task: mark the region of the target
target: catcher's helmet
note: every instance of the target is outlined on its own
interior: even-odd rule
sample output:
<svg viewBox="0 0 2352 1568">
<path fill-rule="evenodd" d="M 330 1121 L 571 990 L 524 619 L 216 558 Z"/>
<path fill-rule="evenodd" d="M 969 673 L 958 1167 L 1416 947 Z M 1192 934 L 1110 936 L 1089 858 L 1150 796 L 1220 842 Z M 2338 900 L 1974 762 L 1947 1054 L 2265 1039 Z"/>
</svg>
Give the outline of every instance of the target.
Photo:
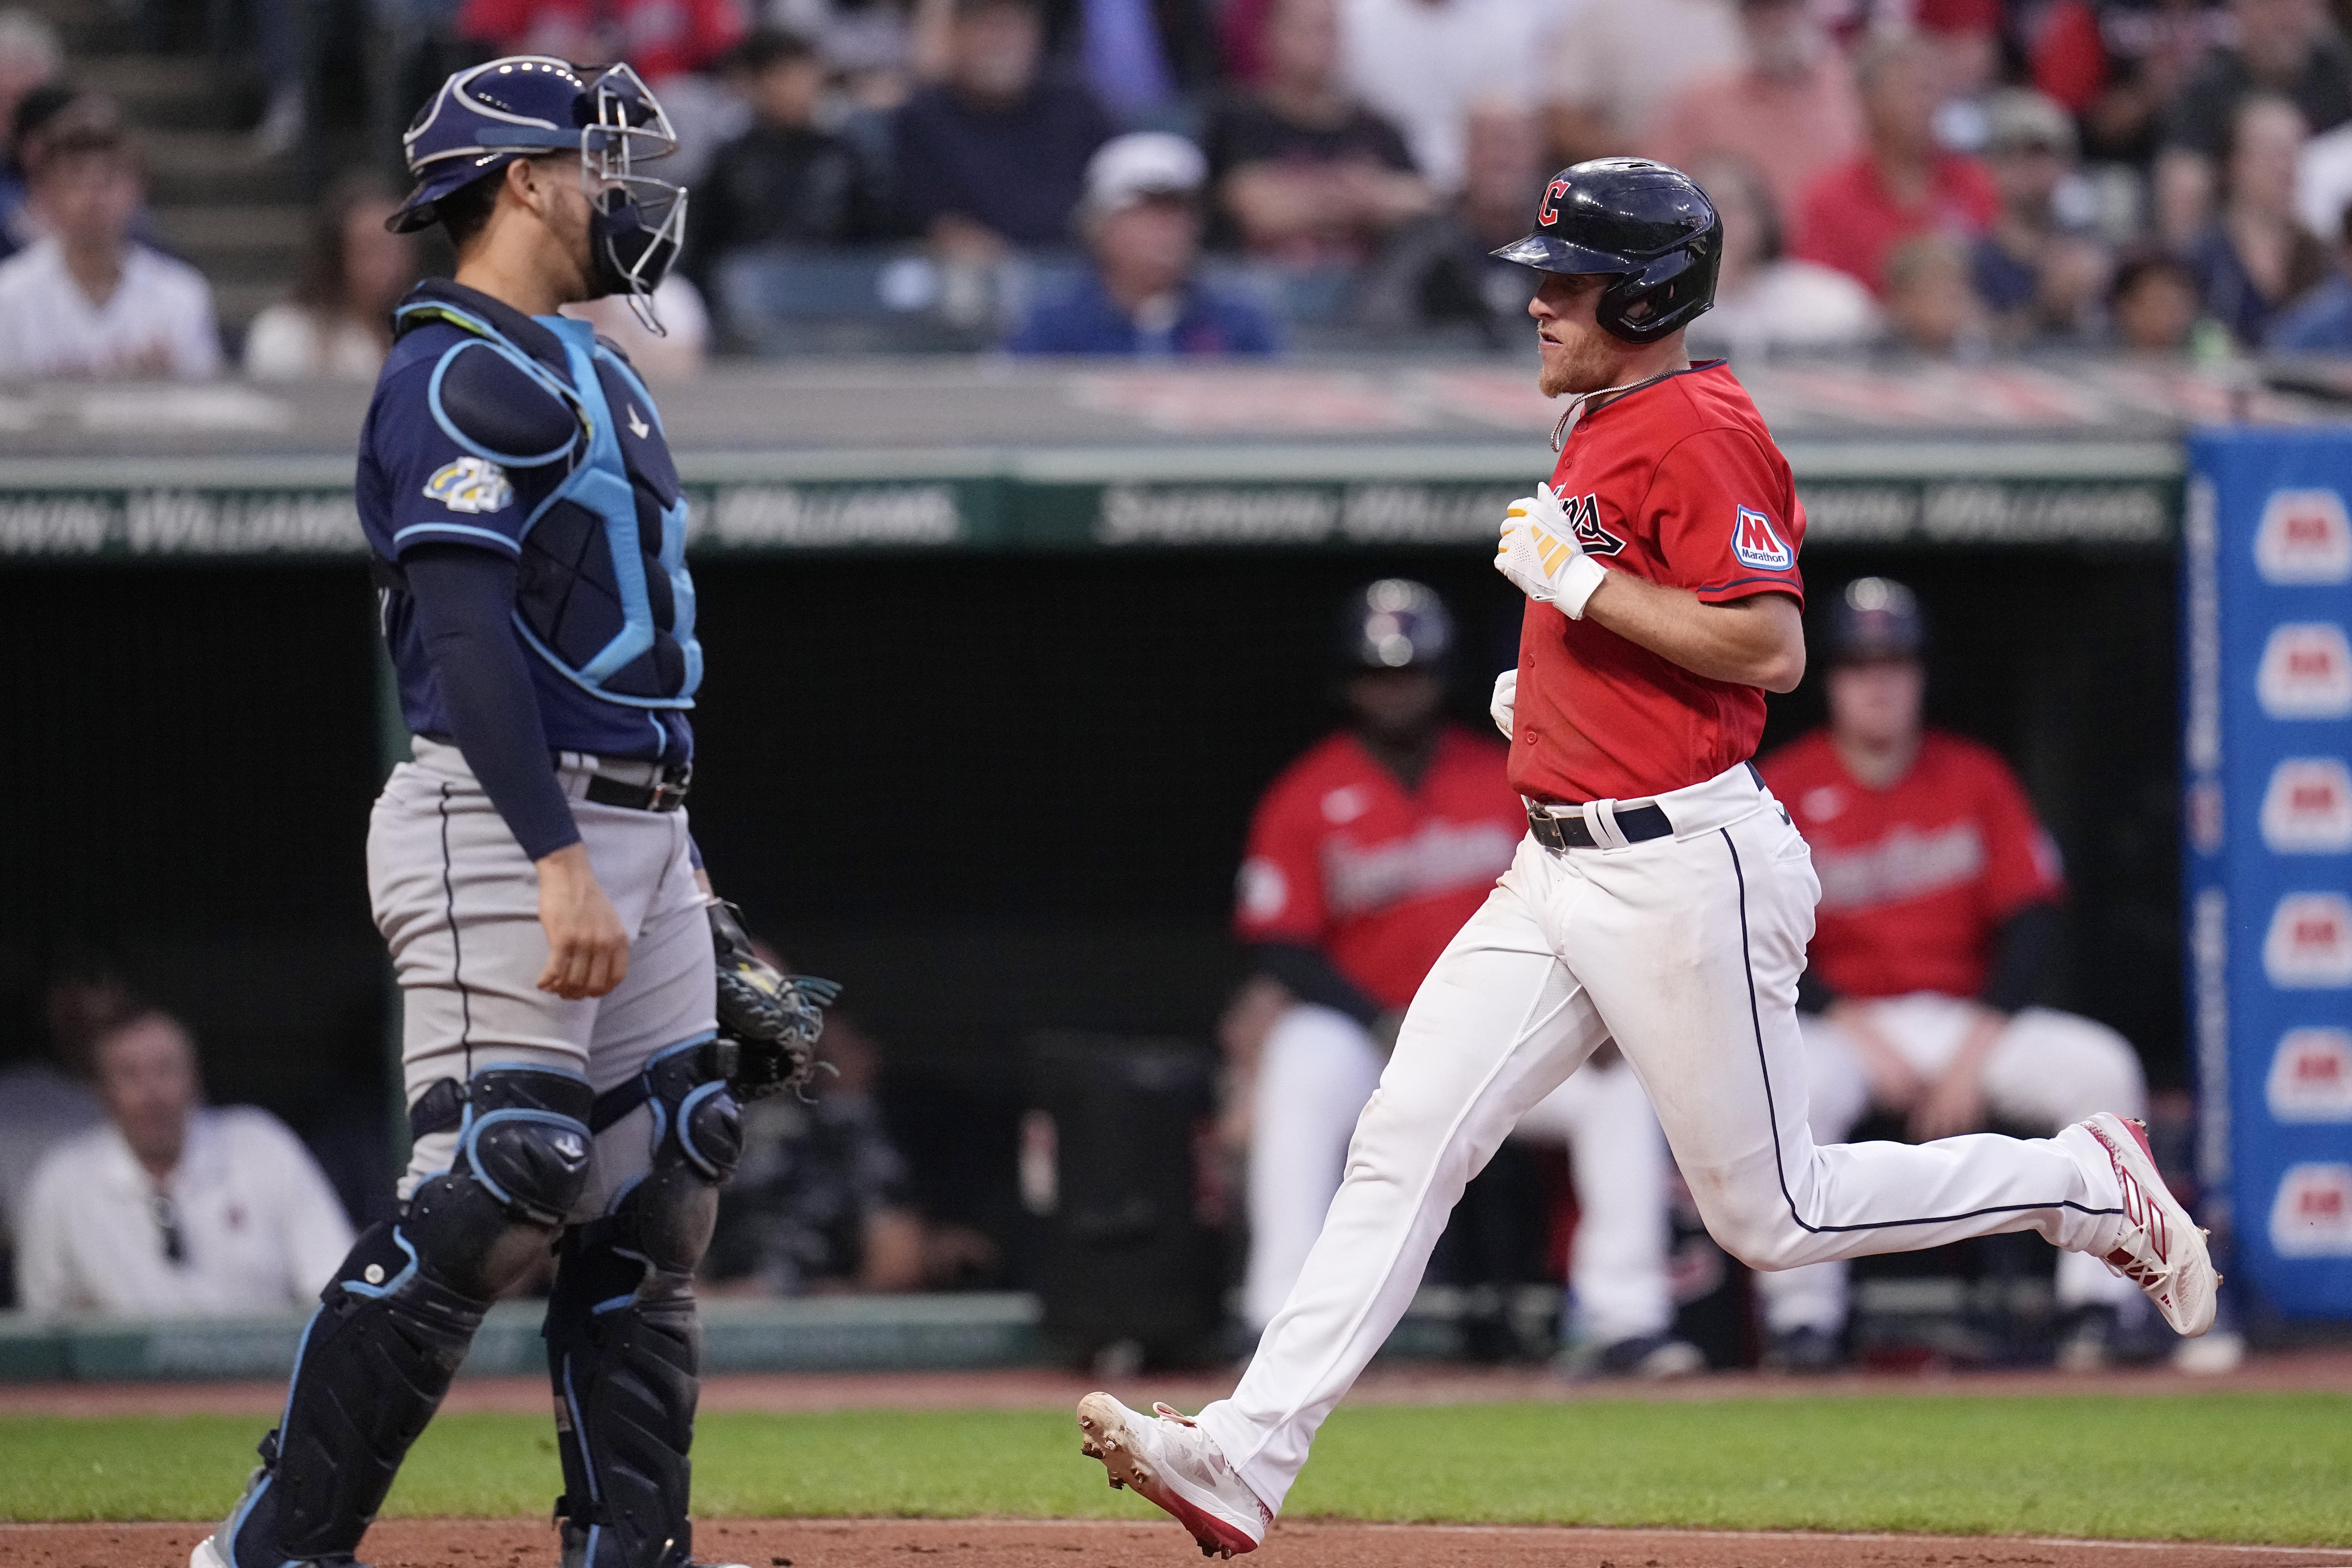
<svg viewBox="0 0 2352 1568">
<path fill-rule="evenodd" d="M 1338 650 L 1340 666 L 1350 672 L 1429 668 L 1443 665 L 1452 650 L 1455 629 L 1443 599 L 1429 586 L 1411 579 L 1387 578 L 1373 582 L 1349 597 L 1339 619 Z"/>
<path fill-rule="evenodd" d="M 597 210 L 592 223 L 592 247 L 600 282 L 609 293 L 650 295 L 676 256 L 683 236 L 687 195 L 682 185 L 636 174 L 635 164 L 674 153 L 677 138 L 655 95 L 628 66 L 579 67 L 551 57 L 516 55 L 454 72 L 420 110 L 404 136 L 404 151 L 415 187 L 386 226 L 395 232 L 414 232 L 437 221 L 437 202 L 518 158 L 577 151 Z"/>
<path fill-rule="evenodd" d="M 1700 315 L 1712 305 L 1722 249 L 1720 220 L 1706 195 L 1689 176 L 1664 164 L 1643 159 L 1612 157 L 1589 161 L 1562 170 L 1549 182 L 1538 207 L 1536 226 L 1528 236 L 1494 251 L 1494 257 L 1552 273 L 1617 275 L 1596 303 L 1599 325 L 1621 339 L 1639 344 L 1656 342 Z"/>
</svg>

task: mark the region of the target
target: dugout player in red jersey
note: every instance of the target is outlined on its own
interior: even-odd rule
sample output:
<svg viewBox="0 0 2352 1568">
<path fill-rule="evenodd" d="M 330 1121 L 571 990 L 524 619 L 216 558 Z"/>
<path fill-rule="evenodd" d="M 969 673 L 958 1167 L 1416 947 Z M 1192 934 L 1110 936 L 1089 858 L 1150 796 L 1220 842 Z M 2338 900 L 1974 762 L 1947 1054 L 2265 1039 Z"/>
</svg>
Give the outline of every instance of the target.
<svg viewBox="0 0 2352 1568">
<path fill-rule="evenodd" d="M 1867 1105 L 1905 1115 L 1920 1141 L 1979 1131 L 1991 1121 L 2051 1131 L 2104 1109 L 2137 1117 L 2147 1097 L 2138 1058 L 2120 1034 L 2086 1017 L 2032 1005 L 2056 936 L 2063 881 L 2057 852 L 2014 774 L 1991 749 L 1922 725 L 1925 625 L 1914 595 L 1899 582 L 1867 576 L 1848 585 L 1827 614 L 1829 724 L 1773 753 L 1760 766 L 1810 843 L 1822 894 L 1798 1004 L 1811 1076 L 1811 1124 L 1817 1137 L 1842 1141 Z M 1833 1261 L 1759 1277 L 1773 1361 L 1796 1371 L 1833 1364 L 1845 1316 L 1845 1264 Z M 2071 1320 L 2060 1363 L 2084 1371 L 2139 1339 L 2147 1305 L 2136 1288 L 2088 1253 L 2061 1253 L 2056 1276 L 2057 1302 Z"/>
<path fill-rule="evenodd" d="M 1510 870 L 1449 944 L 1418 990 L 1349 1147 L 1346 1175 L 1305 1267 L 1232 1395 L 1187 1418 L 1163 1406 L 1148 1415 L 1092 1393 L 1077 1407 L 1085 1451 L 1219 1553 L 1255 1550 L 1306 1460 L 1314 1434 L 1406 1310 L 1449 1210 L 1519 1118 L 1612 1040 L 1643 1083 L 1709 1232 L 1748 1266 L 1770 1270 L 2025 1228 L 2129 1272 L 2183 1335 L 2210 1327 L 2216 1280 L 2201 1235 L 2163 1185 L 2137 1126 L 2105 1110 L 2043 1141 L 1975 1134 L 1927 1144 L 1818 1145 L 1811 1134 L 1796 999 L 1819 890 L 1804 840 L 1748 761 L 1764 726 L 1764 692 L 1793 689 L 1805 667 L 1797 556 L 1805 524 L 1789 466 L 1727 367 L 1688 362 L 1682 331 L 1711 302 L 1722 229 L 1702 190 L 1679 172 L 1642 160 L 1603 158 L 1560 172 L 1541 195 L 1534 233 L 1496 253 L 1544 274 L 1529 310 L 1539 335 L 1542 390 L 1570 398 L 1552 480 L 1507 510 L 1496 564 L 1528 597 L 1517 669 L 1497 681 L 1496 715 L 1515 731 L 1508 773 L 1530 821 Z"/>
<path fill-rule="evenodd" d="M 1340 619 L 1339 646 L 1349 723 L 1296 759 L 1270 785 L 1255 811 L 1239 880 L 1235 927 L 1258 972 L 1221 1029 L 1248 1102 L 1249 1253 L 1241 1310 L 1250 1330 L 1261 1332 L 1288 1295 L 1340 1184 L 1350 1133 L 1375 1088 L 1407 1003 L 1438 955 L 1510 865 L 1526 827 L 1524 806 L 1507 781 L 1505 748 L 1445 719 L 1441 710 L 1455 637 L 1440 595 L 1421 583 L 1391 577 L 1352 595 Z M 1570 1079 L 1522 1120 L 1523 1135 L 1569 1143 L 1579 1220 L 1570 1250 L 1568 1370 L 1578 1375 L 1677 1376 L 1701 1368 L 1702 1353 L 1671 1336 L 1665 1145 L 1638 1079 L 1612 1057 Z"/>
</svg>

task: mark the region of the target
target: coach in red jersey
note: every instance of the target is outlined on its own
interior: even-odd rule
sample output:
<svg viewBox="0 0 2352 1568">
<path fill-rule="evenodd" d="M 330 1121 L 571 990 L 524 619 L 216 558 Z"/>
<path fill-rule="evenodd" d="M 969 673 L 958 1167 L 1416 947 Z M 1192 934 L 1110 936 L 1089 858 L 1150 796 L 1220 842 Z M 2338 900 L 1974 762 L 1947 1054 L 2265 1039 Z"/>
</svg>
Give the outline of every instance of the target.
<svg viewBox="0 0 2352 1568">
<path fill-rule="evenodd" d="M 1797 994 L 1821 890 L 1806 841 L 1748 760 L 1763 731 L 1766 693 L 1793 689 L 1806 665 L 1798 562 L 1805 520 L 1790 468 L 1745 391 L 1722 363 L 1690 363 L 1683 331 L 1712 300 L 1723 231 L 1706 194 L 1683 173 L 1639 159 L 1600 159 L 1562 170 L 1544 188 L 1531 235 L 1496 253 L 1543 274 L 1532 303 L 1546 395 L 1567 397 L 1551 480 L 1507 510 L 1495 564 L 1528 597 L 1517 667 L 1496 679 L 1496 718 L 1514 736 L 1508 768 L 1529 823 L 1509 870 L 1445 947 L 1415 993 L 1314 1247 L 1232 1395 L 1191 1416 L 1133 1411 L 1104 1393 L 1079 1402 L 1084 1452 L 1185 1525 L 1207 1552 L 1254 1551 L 1305 1463 L 1315 1432 L 1404 1314 L 1453 1205 L 1519 1120 L 1612 1043 L 1643 1084 L 1709 1233 L 1751 1268 L 1776 1270 L 2026 1228 L 2129 1273 L 2184 1336 L 2210 1329 L 2217 1281 L 2200 1232 L 2164 1187 L 2137 1125 L 2103 1110 L 2041 1140 L 1969 1135 L 1927 1144 L 1820 1144 L 1811 1130 Z"/>
<path fill-rule="evenodd" d="M 1766 779 L 1808 838 L 1822 890 L 1798 1003 L 1811 1072 L 1811 1121 L 1818 1137 L 1843 1139 L 1867 1105 L 1903 1115 L 1921 1141 L 1979 1131 L 1990 1121 L 2051 1131 L 2103 1108 L 2137 1116 L 2146 1100 L 2141 1063 L 2120 1034 L 2088 1018 L 2032 1005 L 2057 938 L 2063 882 L 2057 850 L 2010 767 L 1987 746 L 1922 725 L 1925 624 L 1914 595 L 1902 583 L 1868 576 L 1847 585 L 1827 616 L 1829 724 L 1783 748 L 1761 763 Z M 1761 1278 L 1772 1360 L 1797 1371 L 1834 1364 L 1845 1312 L 1844 1265 L 1832 1262 Z M 2061 1363 L 2081 1370 L 2099 1364 L 2136 1338 L 2144 1302 L 2137 1289 L 2089 1255 L 2060 1255 L 2058 1300 L 2071 1319 Z"/>
<path fill-rule="evenodd" d="M 1441 710 L 1455 634 L 1442 599 L 1423 583 L 1391 577 L 1352 595 L 1339 626 L 1349 724 L 1295 760 L 1265 791 L 1255 816 L 1239 881 L 1235 929 L 1259 972 L 1221 1029 L 1249 1105 L 1247 1182 L 1250 1246 L 1241 1305 L 1248 1329 L 1261 1331 L 1288 1294 L 1340 1184 L 1349 1136 L 1376 1087 L 1405 1007 L 1433 963 L 1510 866 L 1525 829 L 1524 805 L 1506 781 L 1506 748 L 1443 717 Z M 1576 1375 L 1671 1377 L 1699 1370 L 1704 1356 L 1671 1335 L 1665 1146 L 1637 1079 L 1613 1058 L 1575 1076 L 1526 1117 L 1523 1133 L 1569 1144 L 1579 1220 L 1571 1243 L 1567 1369 Z"/>
</svg>

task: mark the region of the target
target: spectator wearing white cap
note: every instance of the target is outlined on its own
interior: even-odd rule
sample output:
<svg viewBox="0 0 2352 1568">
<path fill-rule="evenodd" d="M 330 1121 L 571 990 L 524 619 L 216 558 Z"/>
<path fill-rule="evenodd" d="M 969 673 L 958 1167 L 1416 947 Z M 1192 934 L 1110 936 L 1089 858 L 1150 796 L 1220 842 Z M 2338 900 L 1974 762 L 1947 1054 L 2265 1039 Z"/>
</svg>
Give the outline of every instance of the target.
<svg viewBox="0 0 2352 1568">
<path fill-rule="evenodd" d="M 1208 288 L 1195 275 L 1202 231 L 1199 195 L 1207 174 L 1205 158 L 1191 142 L 1165 132 L 1135 132 L 1111 140 L 1089 162 L 1078 221 L 1095 267 L 1066 292 L 1042 301 L 1005 345 L 1013 353 L 1040 355 L 1202 356 L 1272 353 L 1278 345 L 1272 317 L 1253 302 Z"/>
</svg>

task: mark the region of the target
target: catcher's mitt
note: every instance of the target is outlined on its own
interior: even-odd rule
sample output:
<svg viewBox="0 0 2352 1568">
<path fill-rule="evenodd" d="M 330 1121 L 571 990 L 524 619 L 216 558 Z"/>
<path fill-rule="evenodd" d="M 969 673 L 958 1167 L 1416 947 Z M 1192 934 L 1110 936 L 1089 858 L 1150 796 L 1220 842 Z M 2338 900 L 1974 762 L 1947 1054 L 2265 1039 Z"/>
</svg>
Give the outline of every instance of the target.
<svg viewBox="0 0 2352 1568">
<path fill-rule="evenodd" d="M 814 977 L 786 975 L 757 955 L 735 905 L 719 900 L 708 909 L 717 963 L 717 1020 L 720 1042 L 733 1047 L 734 1067 L 725 1075 L 737 1099 L 748 1102 L 805 1083 L 816 1066 L 814 1047 L 824 1029 L 824 1010 L 839 995 L 838 983 Z"/>
</svg>

